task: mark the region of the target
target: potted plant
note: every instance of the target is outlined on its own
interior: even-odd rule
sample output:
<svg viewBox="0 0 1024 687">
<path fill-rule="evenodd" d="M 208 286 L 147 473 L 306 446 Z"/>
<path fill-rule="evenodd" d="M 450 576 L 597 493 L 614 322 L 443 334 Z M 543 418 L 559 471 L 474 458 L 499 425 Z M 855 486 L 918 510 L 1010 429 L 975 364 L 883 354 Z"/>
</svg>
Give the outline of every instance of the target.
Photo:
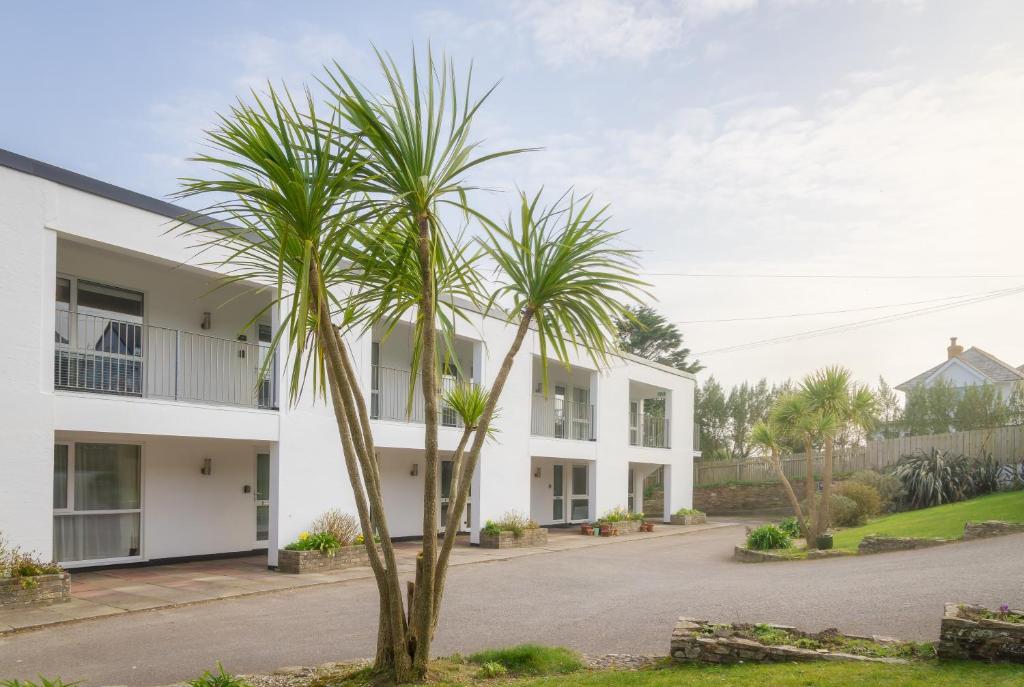
<svg viewBox="0 0 1024 687">
<path fill-rule="evenodd" d="M 590 536 L 594 534 L 594 525 L 588 522 L 580 523 L 580 534 Z"/>
<path fill-rule="evenodd" d="M 644 520 L 641 525 L 641 532 L 654 532 L 654 523 L 648 520 Z"/>
<path fill-rule="evenodd" d="M 818 536 L 815 541 L 816 547 L 821 550 L 829 550 L 833 548 L 833 533 L 825 533 Z"/>
<path fill-rule="evenodd" d="M 608 537 L 618 534 L 618 530 L 614 522 L 604 521 L 599 523 L 600 532 L 600 536 Z"/>
</svg>

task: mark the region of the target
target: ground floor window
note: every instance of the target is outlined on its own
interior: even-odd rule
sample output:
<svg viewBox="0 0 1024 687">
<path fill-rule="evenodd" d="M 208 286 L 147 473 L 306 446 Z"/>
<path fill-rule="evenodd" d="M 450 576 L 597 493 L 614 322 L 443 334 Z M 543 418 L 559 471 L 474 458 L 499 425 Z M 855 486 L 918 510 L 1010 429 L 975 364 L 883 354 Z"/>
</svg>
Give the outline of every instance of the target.
<svg viewBox="0 0 1024 687">
<path fill-rule="evenodd" d="M 55 445 L 54 452 L 54 559 L 60 562 L 97 561 L 138 557 L 141 553 L 142 475 L 141 446 L 128 444 L 67 443 Z"/>
</svg>

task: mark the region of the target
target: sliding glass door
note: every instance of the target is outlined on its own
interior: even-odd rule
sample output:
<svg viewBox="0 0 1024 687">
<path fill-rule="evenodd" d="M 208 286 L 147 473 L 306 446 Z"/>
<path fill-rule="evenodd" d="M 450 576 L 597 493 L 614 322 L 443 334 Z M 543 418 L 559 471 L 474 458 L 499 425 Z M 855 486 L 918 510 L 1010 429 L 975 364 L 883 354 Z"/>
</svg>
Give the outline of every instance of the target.
<svg viewBox="0 0 1024 687">
<path fill-rule="evenodd" d="M 139 558 L 141 554 L 142 476 L 141 446 L 136 445 L 114 444 L 74 443 L 56 445 L 54 451 L 54 559 L 61 563 L 105 562 Z"/>
</svg>

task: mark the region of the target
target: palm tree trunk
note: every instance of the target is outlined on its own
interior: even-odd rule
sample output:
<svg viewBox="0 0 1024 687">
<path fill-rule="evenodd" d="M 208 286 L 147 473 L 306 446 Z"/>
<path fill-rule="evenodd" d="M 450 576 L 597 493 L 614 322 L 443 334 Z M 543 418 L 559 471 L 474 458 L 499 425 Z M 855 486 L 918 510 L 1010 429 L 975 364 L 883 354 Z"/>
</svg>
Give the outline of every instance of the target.
<svg viewBox="0 0 1024 687">
<path fill-rule="evenodd" d="M 816 492 L 814 474 L 814 467 L 815 459 L 812 437 L 808 433 L 804 438 L 805 464 L 805 482 L 804 486 L 805 500 L 808 510 L 807 527 L 804 531 L 806 537 L 808 548 L 814 548 L 818 532 L 816 521 L 817 515 L 814 500 Z"/>
<path fill-rule="evenodd" d="M 421 570 L 412 596 L 413 604 L 409 611 L 410 647 L 413 658 L 413 669 L 419 678 L 425 677 L 428 665 L 431 640 L 434 626 L 433 616 L 438 534 L 437 498 L 438 476 L 438 411 L 435 294 L 431 228 L 429 217 L 425 212 L 417 217 L 418 236 L 417 247 L 422 290 L 419 306 L 419 317 L 422 323 L 422 346 L 420 360 L 425 411 L 424 461 L 425 465 L 423 511 Z"/>
<path fill-rule="evenodd" d="M 455 502 L 449 513 L 449 523 L 464 510 L 479 456 L 498 402 L 517 355 L 528 332 L 534 313 L 533 308 L 527 307 L 523 312 L 515 337 L 505 357 L 488 395 L 488 400 L 473 437 L 473 443 L 467 458 L 461 468 Z M 434 624 L 436 624 L 443 595 L 449 556 L 455 539 L 446 537 L 442 549 L 437 568 L 437 583 L 432 601 L 434 609 Z"/>
<path fill-rule="evenodd" d="M 352 369 L 337 331 L 332 324 L 318 269 L 314 263 L 309 276 L 311 294 L 318 299 L 318 335 L 326 357 L 325 363 L 329 391 L 343 449 L 343 453 L 370 564 L 378 589 L 380 605 L 377 654 L 374 666 L 395 677 L 396 681 L 410 677 L 411 662 L 405 649 L 405 625 L 400 584 L 393 549 L 386 523 L 375 460 L 372 451 L 372 438 L 367 425 L 356 421 L 352 406 L 359 406 L 359 415 L 365 415 L 365 402 L 351 373 Z M 380 533 L 380 552 L 374 541 L 374 532 Z"/>
<path fill-rule="evenodd" d="M 817 534 L 824 534 L 830 525 L 830 500 L 832 489 L 834 438 L 830 436 L 825 438 L 822 479 L 823 483 L 823 489 L 821 501 L 818 509 L 817 528 Z"/>
<path fill-rule="evenodd" d="M 796 494 L 790 482 L 784 472 L 778 452 L 773 450 L 771 456 L 773 464 L 780 479 L 801 530 L 806 537 L 809 533 L 802 509 Z"/>
</svg>

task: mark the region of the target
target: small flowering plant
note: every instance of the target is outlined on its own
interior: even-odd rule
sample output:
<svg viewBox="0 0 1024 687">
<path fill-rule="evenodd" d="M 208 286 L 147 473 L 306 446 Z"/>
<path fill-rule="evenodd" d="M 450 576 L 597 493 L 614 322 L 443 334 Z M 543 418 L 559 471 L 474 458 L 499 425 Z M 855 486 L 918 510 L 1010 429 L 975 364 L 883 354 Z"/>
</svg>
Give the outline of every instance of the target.
<svg viewBox="0 0 1024 687">
<path fill-rule="evenodd" d="M 1000 605 L 996 611 L 985 609 L 975 606 L 961 606 L 961 616 L 973 620 L 997 620 L 1003 622 L 1024 624 L 1024 612 L 1012 609 L 1009 605 L 1004 603 Z"/>
</svg>

